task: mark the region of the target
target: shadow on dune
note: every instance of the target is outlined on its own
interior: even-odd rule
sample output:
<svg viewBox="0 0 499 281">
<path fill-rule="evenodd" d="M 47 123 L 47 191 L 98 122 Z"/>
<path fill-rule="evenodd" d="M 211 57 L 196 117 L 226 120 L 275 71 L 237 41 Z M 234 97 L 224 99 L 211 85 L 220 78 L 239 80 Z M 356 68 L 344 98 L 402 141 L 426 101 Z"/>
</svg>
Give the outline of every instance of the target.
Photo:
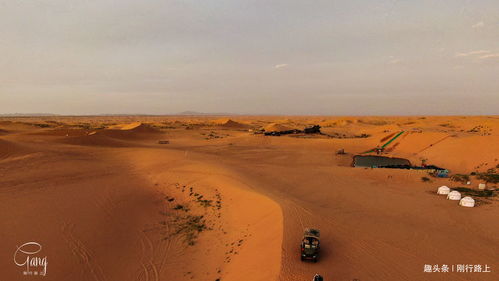
<svg viewBox="0 0 499 281">
<path fill-rule="evenodd" d="M 61 139 L 60 142 L 66 144 L 88 146 L 118 147 L 125 147 L 144 146 L 143 141 L 151 139 L 157 140 L 163 133 L 145 124 L 141 124 L 130 129 L 104 129 L 92 131 L 90 132 L 82 130 L 83 134 L 74 133 L 73 136 L 67 134 L 68 137 Z"/>
<path fill-rule="evenodd" d="M 0 139 L 0 160 L 7 159 L 7 158 L 21 156 L 29 154 L 33 152 L 33 151 L 28 148 L 18 144 L 5 140 Z"/>
</svg>

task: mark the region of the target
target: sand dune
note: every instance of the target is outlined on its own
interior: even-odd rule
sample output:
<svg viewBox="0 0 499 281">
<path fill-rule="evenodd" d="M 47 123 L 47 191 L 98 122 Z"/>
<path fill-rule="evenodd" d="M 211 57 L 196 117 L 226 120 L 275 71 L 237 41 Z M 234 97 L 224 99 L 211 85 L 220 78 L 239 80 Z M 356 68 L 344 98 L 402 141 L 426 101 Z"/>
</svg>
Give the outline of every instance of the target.
<svg viewBox="0 0 499 281">
<path fill-rule="evenodd" d="M 134 146 L 116 138 L 109 137 L 105 135 L 90 134 L 92 135 L 77 136 L 75 137 L 67 137 L 60 140 L 61 143 L 69 144 L 73 145 L 92 146 L 115 147 L 119 147 Z M 122 137 L 124 136 L 119 136 Z"/>
<path fill-rule="evenodd" d="M 141 139 L 145 139 L 160 136 L 161 132 L 157 130 L 146 124 L 138 123 L 134 123 L 130 124 L 124 125 L 118 128 L 114 129 L 104 129 L 95 131 L 95 135 L 101 136 L 105 136 L 110 138 L 126 140 Z"/>
<path fill-rule="evenodd" d="M 264 127 L 264 130 L 267 132 L 283 131 L 292 130 L 292 128 L 281 124 L 275 123 L 271 123 Z"/>
<path fill-rule="evenodd" d="M 231 129 L 247 129 L 251 128 L 251 126 L 247 124 L 241 123 L 230 119 L 222 118 L 224 119 L 219 119 L 212 121 L 216 124 L 224 128 Z"/>
<path fill-rule="evenodd" d="M 137 122 L 129 124 L 117 125 L 110 127 L 113 129 L 97 129 L 95 130 L 89 129 L 61 128 L 38 131 L 33 134 L 38 135 L 42 135 L 46 136 L 59 137 L 58 142 L 75 145 L 114 147 L 137 146 L 140 144 L 129 143 L 134 141 L 141 140 L 160 138 L 162 134 L 160 131 L 146 124 Z"/>
<path fill-rule="evenodd" d="M 137 164 L 135 168 L 141 174 L 148 173 L 147 180 L 155 184 L 158 191 L 167 196 L 168 205 L 165 209 L 166 219 L 182 221 L 182 216 L 203 215 L 209 230 L 205 230 L 194 242 L 195 246 L 186 246 L 182 237 L 173 236 L 166 250 L 167 260 L 175 259 L 176 263 L 170 265 L 167 261 L 159 272 L 165 280 L 199 279 L 216 280 L 268 280 L 277 278 L 280 268 L 280 247 L 282 240 L 282 215 L 280 207 L 274 202 L 250 189 L 243 181 L 224 167 L 199 161 L 205 156 L 196 154 L 186 158 L 183 152 L 134 150 L 124 152 L 124 158 Z M 170 227 L 149 231 L 145 234 L 150 236 L 152 241 L 157 240 L 157 234 L 175 233 L 182 225 L 174 224 Z M 206 207 L 200 207 L 201 200 L 213 200 Z M 266 267 L 265 271 L 255 273 L 254 268 Z M 184 206 L 180 211 L 173 211 L 177 206 Z M 268 246 L 273 244 L 277 247 Z"/>
<path fill-rule="evenodd" d="M 58 128 L 56 129 L 52 129 L 35 131 L 33 134 L 38 135 L 42 135 L 59 137 L 63 136 L 70 137 L 81 136 L 85 136 L 87 135 L 92 131 L 83 129 L 67 128 Z"/>
<path fill-rule="evenodd" d="M 146 131 L 155 131 L 148 125 L 144 124 L 141 122 L 131 122 L 133 123 L 129 123 L 114 125 L 109 126 L 107 129 L 116 130 L 123 130 Z"/>
</svg>

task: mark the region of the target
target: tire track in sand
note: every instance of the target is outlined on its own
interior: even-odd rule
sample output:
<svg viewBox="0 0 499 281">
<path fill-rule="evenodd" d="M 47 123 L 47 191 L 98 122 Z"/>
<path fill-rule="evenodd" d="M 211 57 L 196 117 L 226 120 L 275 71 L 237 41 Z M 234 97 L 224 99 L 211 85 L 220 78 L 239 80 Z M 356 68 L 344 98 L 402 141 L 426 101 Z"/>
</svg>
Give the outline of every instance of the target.
<svg viewBox="0 0 499 281">
<path fill-rule="evenodd" d="M 108 281 L 100 265 L 93 260 L 92 252 L 89 250 L 87 248 L 83 242 L 75 237 L 74 232 L 74 223 L 64 222 L 61 231 L 66 242 L 70 249 L 73 254 L 83 266 L 83 268 L 80 273 L 81 276 L 84 276 L 88 273 L 90 273 L 94 281 Z"/>
</svg>

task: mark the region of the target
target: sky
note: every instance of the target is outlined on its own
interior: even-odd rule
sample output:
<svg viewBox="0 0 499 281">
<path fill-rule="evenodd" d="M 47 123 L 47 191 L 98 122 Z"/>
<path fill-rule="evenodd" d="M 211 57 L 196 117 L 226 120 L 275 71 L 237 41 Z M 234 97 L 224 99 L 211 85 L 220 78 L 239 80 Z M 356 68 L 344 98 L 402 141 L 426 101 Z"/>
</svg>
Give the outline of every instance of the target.
<svg viewBox="0 0 499 281">
<path fill-rule="evenodd" d="M 225 0 L 140 0 L 92 0 L 78 1 L 56 0 L 0 0 L 0 113 L 50 113 L 71 115 L 92 114 L 173 114 L 185 111 L 249 114 L 326 115 L 480 115 L 499 114 L 499 1 L 465 0 L 418 1 L 354 0 L 334 1 L 259 0 L 247 1 Z"/>
</svg>

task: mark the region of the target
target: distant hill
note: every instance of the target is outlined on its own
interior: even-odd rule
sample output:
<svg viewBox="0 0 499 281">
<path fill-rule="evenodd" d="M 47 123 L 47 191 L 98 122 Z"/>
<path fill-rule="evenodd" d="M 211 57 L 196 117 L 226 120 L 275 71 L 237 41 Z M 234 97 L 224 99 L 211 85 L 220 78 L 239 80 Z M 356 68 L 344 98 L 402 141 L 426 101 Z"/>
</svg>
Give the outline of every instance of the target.
<svg viewBox="0 0 499 281">
<path fill-rule="evenodd" d="M 230 116 L 237 115 L 239 114 L 229 113 L 208 113 L 192 111 L 184 111 L 176 114 L 177 115 L 183 115 L 200 116 Z"/>
<path fill-rule="evenodd" d="M 179 115 L 190 116 L 232 116 L 240 114 L 228 113 L 210 113 L 191 111 L 184 111 L 179 113 L 173 114 L 155 114 L 133 113 L 126 113 L 108 114 L 104 113 L 100 114 L 84 114 L 68 115 L 64 114 L 64 115 L 59 114 L 47 113 L 7 113 L 1 114 L 0 112 L 0 117 L 39 117 L 62 116 L 173 116 Z"/>
<path fill-rule="evenodd" d="M 0 117 L 33 117 L 50 116 L 59 116 L 58 114 L 46 113 L 9 113 L 5 114 L 0 114 Z"/>
</svg>

